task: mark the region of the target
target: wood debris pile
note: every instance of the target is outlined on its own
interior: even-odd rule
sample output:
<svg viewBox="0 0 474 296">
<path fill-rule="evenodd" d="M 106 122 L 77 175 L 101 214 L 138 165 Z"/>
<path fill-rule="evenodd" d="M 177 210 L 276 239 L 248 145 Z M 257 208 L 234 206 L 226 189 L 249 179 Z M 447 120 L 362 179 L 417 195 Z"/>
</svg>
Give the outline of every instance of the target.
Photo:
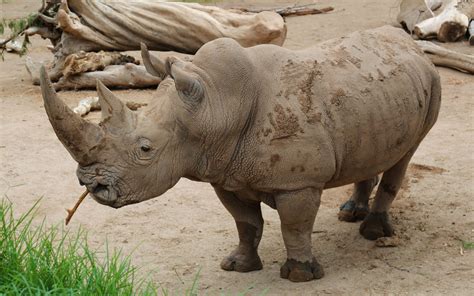
<svg viewBox="0 0 474 296">
<path fill-rule="evenodd" d="M 45 26 L 29 28 L 26 33 L 30 35 L 37 34 L 52 41 L 51 49 L 54 55 L 54 60 L 48 72 L 57 89 L 74 88 L 94 88 L 96 79 L 101 79 L 106 86 L 113 87 L 131 88 L 156 86 L 161 80 L 148 74 L 143 66 L 134 61 L 128 63 L 119 52 L 140 49 L 140 42 L 145 43 L 151 50 L 170 51 L 193 54 L 203 45 L 212 40 L 222 37 L 232 38 L 245 47 L 268 43 L 282 45 L 286 37 L 286 25 L 282 16 L 274 11 L 248 12 L 236 9 L 226 9 L 194 3 L 164 2 L 149 0 L 126 1 L 122 0 L 46 0 L 49 4 L 56 2 L 58 8 L 54 15 L 40 15 Z M 37 75 L 39 67 L 30 59 L 27 66 L 35 84 L 39 81 Z"/>
</svg>

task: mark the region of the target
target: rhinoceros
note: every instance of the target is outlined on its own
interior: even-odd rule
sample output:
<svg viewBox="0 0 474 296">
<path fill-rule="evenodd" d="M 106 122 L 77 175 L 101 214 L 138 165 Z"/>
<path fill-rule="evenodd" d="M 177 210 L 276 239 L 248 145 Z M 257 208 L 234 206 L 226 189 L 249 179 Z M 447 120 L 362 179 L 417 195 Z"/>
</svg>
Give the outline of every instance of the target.
<svg viewBox="0 0 474 296">
<path fill-rule="evenodd" d="M 190 62 L 171 57 L 163 61 L 156 57 L 145 61 L 152 74 L 169 76 L 158 86 L 154 101 L 139 113 L 133 112 L 98 80 L 97 88 L 103 120 L 97 125 L 87 121 L 74 114 L 54 91 L 44 67 L 41 72 L 41 86 L 46 112 L 57 136 L 78 164 L 77 177 L 99 203 L 116 208 L 150 199 L 162 195 L 182 178 L 211 183 L 221 201 L 235 220 L 239 238 L 238 247 L 220 262 L 222 269 L 243 272 L 263 269 L 257 250 L 263 231 L 262 202 L 278 211 L 287 258 L 280 270 L 280 277 L 298 282 L 321 278 L 324 270 L 312 254 L 311 236 L 323 189 L 354 183 L 354 194 L 341 206 L 340 220 L 353 221 L 363 219 L 359 229 L 363 237 L 371 240 L 394 234 L 388 214 L 389 208 L 399 189 L 411 157 L 437 119 L 441 97 L 440 78 L 435 68 L 409 36 L 401 30 L 387 27 L 352 33 L 346 37 L 328 41 L 304 50 L 291 50 L 273 45 L 260 45 L 245 49 L 232 39 L 222 38 L 205 44 Z M 383 174 L 370 210 L 368 206 L 369 196 L 377 182 L 377 176 Z"/>
</svg>

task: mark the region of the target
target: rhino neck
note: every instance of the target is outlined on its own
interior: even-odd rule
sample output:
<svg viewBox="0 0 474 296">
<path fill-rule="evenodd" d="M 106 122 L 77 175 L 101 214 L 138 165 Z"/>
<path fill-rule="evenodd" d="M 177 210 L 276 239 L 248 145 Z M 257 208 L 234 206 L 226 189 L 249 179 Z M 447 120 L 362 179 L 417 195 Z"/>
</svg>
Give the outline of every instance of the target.
<svg viewBox="0 0 474 296">
<path fill-rule="evenodd" d="M 254 134 L 255 122 L 258 115 L 258 97 L 248 100 L 248 104 L 243 104 L 243 109 L 234 114 L 243 114 L 247 115 L 237 118 L 226 118 L 230 121 L 225 125 L 233 127 L 230 129 L 224 129 L 220 132 L 213 133 L 204 137 L 199 145 L 200 149 L 199 156 L 196 162 L 195 178 L 201 181 L 222 185 L 233 181 L 235 177 L 236 172 L 244 170 L 251 163 L 251 159 L 248 157 L 250 144 L 254 138 Z"/>
</svg>

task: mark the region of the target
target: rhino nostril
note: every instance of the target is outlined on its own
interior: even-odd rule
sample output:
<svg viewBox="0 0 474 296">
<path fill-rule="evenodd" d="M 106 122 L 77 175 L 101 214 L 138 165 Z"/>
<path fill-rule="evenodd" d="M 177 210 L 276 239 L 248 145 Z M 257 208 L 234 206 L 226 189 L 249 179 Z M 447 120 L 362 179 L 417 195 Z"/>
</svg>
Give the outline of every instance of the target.
<svg viewBox="0 0 474 296">
<path fill-rule="evenodd" d="M 80 186 L 84 186 L 85 184 L 80 178 L 79 181 Z"/>
</svg>

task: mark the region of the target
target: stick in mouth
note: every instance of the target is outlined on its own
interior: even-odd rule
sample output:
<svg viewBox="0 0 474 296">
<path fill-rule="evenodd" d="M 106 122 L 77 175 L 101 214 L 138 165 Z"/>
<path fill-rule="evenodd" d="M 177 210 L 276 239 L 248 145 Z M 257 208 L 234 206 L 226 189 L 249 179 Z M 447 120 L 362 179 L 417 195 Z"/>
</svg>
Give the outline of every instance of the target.
<svg viewBox="0 0 474 296">
<path fill-rule="evenodd" d="M 69 213 L 68 214 L 65 220 L 65 224 L 68 225 L 69 222 L 79 206 L 88 194 L 90 192 L 86 189 L 81 195 L 76 203 L 72 209 L 67 209 L 65 210 Z"/>
</svg>

